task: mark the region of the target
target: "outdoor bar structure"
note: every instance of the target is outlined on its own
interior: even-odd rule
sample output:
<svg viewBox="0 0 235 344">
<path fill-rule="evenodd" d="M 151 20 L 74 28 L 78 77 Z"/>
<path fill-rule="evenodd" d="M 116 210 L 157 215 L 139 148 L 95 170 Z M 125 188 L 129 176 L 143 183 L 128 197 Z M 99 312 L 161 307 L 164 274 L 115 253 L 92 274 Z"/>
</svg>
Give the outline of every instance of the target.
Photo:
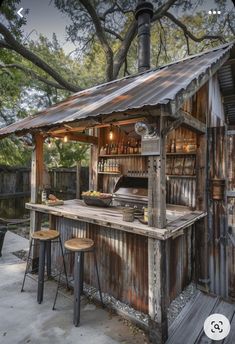
<svg viewBox="0 0 235 344">
<path fill-rule="evenodd" d="M 43 111 L 0 130 L 1 139 L 13 133 L 19 135 L 32 134 L 34 145 L 31 174 L 31 201 L 25 205 L 31 214 L 31 231 L 40 230 L 41 214 L 49 214 L 51 228 L 59 230 L 63 241 L 73 237 L 89 237 L 95 241 L 102 292 L 117 300 L 115 309 L 147 329 L 154 343 L 164 343 L 168 337 L 167 308 L 180 292 L 193 280 L 201 290 L 220 295 L 233 301 L 235 297 L 235 251 L 234 247 L 235 225 L 234 215 L 235 177 L 234 154 L 235 149 L 234 78 L 235 47 L 232 43 L 156 69 L 149 70 L 76 93 L 66 100 Z M 89 179 L 90 189 L 113 194 L 112 207 L 103 208 L 85 205 L 79 194 L 77 199 L 65 201 L 63 205 L 51 207 L 40 203 L 43 184 L 43 144 L 48 137 L 62 139 L 66 136 L 70 140 L 90 143 L 90 160 Z M 147 223 L 136 218 L 133 222 L 123 221 L 123 207 L 128 204 L 140 209 L 147 208 Z M 85 281 L 88 285 L 96 286 L 95 271 L 88 255 L 85 265 Z M 146 322 L 134 312 L 130 315 L 121 304 L 126 305 L 145 315 Z M 55 249 L 53 253 L 55 262 L 58 253 Z"/>
</svg>

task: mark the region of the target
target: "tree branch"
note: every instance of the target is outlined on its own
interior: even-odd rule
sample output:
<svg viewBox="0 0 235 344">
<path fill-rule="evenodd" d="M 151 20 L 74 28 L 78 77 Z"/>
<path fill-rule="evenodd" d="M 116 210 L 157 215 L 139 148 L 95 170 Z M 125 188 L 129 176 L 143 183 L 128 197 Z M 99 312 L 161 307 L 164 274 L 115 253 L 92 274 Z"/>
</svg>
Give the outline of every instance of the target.
<svg viewBox="0 0 235 344">
<path fill-rule="evenodd" d="M 37 73 L 30 69 L 22 65 L 18 64 L 9 64 L 5 65 L 0 63 L 0 69 L 6 69 L 14 68 L 18 69 L 22 71 L 26 74 L 28 74 L 32 77 L 52 87 L 54 87 L 58 89 L 62 89 L 64 90 L 66 88 L 61 85 L 45 78 L 37 74 Z"/>
<path fill-rule="evenodd" d="M 90 16 L 91 17 L 96 30 L 96 34 L 100 42 L 105 53 L 107 65 L 106 70 L 107 81 L 109 81 L 113 79 L 113 52 L 108 42 L 106 37 L 105 32 L 102 27 L 100 19 L 95 9 L 91 3 L 90 0 L 79 0 L 81 4 L 85 7 Z"/>
<path fill-rule="evenodd" d="M 172 7 L 177 0 L 170 0 L 168 1 L 157 9 L 154 14 L 151 21 L 154 22 L 157 20 L 161 19 L 163 17 L 170 7 Z"/>
<path fill-rule="evenodd" d="M 0 24 L 0 34 L 2 34 L 4 38 L 4 42 L 6 42 L 8 46 L 4 47 L 8 49 L 10 44 L 11 49 L 15 51 L 22 56 L 31 62 L 44 71 L 48 74 L 62 86 L 63 88 L 73 92 L 76 92 L 81 90 L 81 88 L 72 84 L 71 84 L 64 79 L 60 74 L 51 67 L 43 60 L 38 56 L 29 50 L 16 40 L 9 30 L 1 23 Z"/>
<path fill-rule="evenodd" d="M 115 31 L 111 29 L 107 28 L 104 27 L 104 31 L 112 35 L 116 38 L 120 40 L 121 41 L 125 40 L 122 38 L 124 37 L 122 37 Z"/>
<path fill-rule="evenodd" d="M 207 39 L 210 40 L 220 40 L 221 42 L 225 42 L 224 38 L 220 35 L 204 35 L 200 37 L 197 37 L 187 29 L 186 25 L 184 24 L 170 13 L 166 11 L 165 16 L 166 17 L 168 18 L 183 30 L 184 34 L 192 40 L 196 42 L 202 42 L 202 41 Z"/>
<path fill-rule="evenodd" d="M 137 22 L 134 18 L 130 25 L 119 49 L 115 55 L 114 62 L 114 69 L 113 74 L 114 78 L 117 78 L 119 72 L 122 65 L 125 61 L 125 59 L 131 44 L 137 33 Z"/>
</svg>

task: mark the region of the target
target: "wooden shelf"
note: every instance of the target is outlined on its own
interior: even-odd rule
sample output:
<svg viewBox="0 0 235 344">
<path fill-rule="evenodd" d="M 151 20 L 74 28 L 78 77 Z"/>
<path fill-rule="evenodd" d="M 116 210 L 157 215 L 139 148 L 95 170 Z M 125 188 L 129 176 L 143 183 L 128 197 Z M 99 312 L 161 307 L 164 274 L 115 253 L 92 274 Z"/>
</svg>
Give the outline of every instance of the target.
<svg viewBox="0 0 235 344">
<path fill-rule="evenodd" d="M 115 154 L 113 155 L 100 155 L 97 157 L 102 158 L 108 158 L 123 157 L 143 157 L 141 156 L 145 157 L 143 155 L 139 154 Z"/>
<path fill-rule="evenodd" d="M 167 174 L 166 176 L 174 178 L 196 178 L 196 175 L 171 175 Z"/>
<path fill-rule="evenodd" d="M 107 158 L 124 157 L 146 157 L 145 155 L 139 154 L 115 154 L 113 155 L 100 155 L 97 157 L 102 158 Z M 195 155 L 198 153 L 194 152 L 177 152 L 173 153 L 166 153 L 167 156 L 171 156 L 184 155 Z"/>
<path fill-rule="evenodd" d="M 98 172 L 98 174 L 102 174 L 113 175 L 119 175 L 122 173 L 120 172 Z"/>
<path fill-rule="evenodd" d="M 176 152 L 174 153 L 167 153 L 165 154 L 171 156 L 178 155 L 196 155 L 196 152 Z"/>
</svg>

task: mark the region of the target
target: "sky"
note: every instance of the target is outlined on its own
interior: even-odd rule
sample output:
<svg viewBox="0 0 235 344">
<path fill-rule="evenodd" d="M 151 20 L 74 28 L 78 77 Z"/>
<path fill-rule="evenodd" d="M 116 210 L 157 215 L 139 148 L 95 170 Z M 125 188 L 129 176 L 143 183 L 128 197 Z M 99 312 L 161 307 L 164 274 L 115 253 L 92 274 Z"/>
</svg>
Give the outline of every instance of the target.
<svg viewBox="0 0 235 344">
<path fill-rule="evenodd" d="M 66 15 L 61 14 L 57 8 L 53 6 L 54 0 L 22 0 L 18 7 L 18 8 L 29 9 L 29 13 L 27 16 L 27 23 L 24 28 L 26 36 L 30 33 L 30 39 L 36 39 L 40 33 L 51 39 L 53 32 L 55 32 L 60 43 L 63 47 L 65 52 L 68 53 L 72 51 L 76 48 L 74 44 L 70 42 L 66 42 L 66 36 L 65 27 L 69 24 L 69 20 Z M 215 4 L 214 0 L 209 0 L 205 1 L 204 0 L 203 9 L 207 11 L 211 9 L 220 9 Z M 233 8 L 233 2 L 228 0 L 228 8 Z M 199 0 L 192 0 L 193 4 L 197 4 Z M 203 8 L 201 7 L 198 7 L 198 10 Z M 24 9 L 21 13 L 24 14 Z"/>
</svg>

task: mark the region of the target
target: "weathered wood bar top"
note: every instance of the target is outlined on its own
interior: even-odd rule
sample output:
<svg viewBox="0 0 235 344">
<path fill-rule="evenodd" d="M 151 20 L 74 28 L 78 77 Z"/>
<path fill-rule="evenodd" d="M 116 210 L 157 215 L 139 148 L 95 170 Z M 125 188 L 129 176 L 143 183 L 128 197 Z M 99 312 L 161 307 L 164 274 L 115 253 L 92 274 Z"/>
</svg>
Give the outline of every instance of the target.
<svg viewBox="0 0 235 344">
<path fill-rule="evenodd" d="M 64 205 L 54 206 L 39 204 L 27 203 L 25 208 L 39 212 L 85 222 L 103 226 L 110 228 L 128 232 L 148 237 L 164 240 L 168 239 L 177 235 L 177 232 L 192 225 L 196 221 L 206 216 L 206 213 L 201 211 L 190 211 L 187 207 L 172 205 L 168 205 L 166 214 L 167 220 L 167 226 L 163 229 L 148 227 L 148 225 L 142 224 L 136 219 L 134 222 L 127 222 L 122 220 L 122 210 L 118 207 L 112 207 L 104 208 L 85 205 L 83 201 L 78 199 L 64 201 Z"/>
</svg>

